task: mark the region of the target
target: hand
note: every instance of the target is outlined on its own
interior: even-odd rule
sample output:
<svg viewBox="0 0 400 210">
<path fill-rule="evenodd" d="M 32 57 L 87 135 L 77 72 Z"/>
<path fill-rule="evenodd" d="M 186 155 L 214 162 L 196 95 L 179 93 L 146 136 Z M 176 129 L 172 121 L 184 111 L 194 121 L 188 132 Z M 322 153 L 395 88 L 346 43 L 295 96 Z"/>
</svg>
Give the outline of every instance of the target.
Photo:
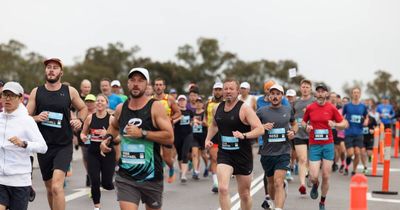
<svg viewBox="0 0 400 210">
<path fill-rule="evenodd" d="M 328 121 L 328 125 L 331 127 L 336 127 L 336 122 L 329 120 Z"/>
<path fill-rule="evenodd" d="M 126 134 L 124 136 L 136 138 L 138 138 L 142 137 L 141 129 L 134 125 L 127 125 L 125 128 Z"/>
<path fill-rule="evenodd" d="M 34 120 L 37 122 L 42 122 L 48 119 L 48 117 L 49 113 L 46 111 L 41 112 L 38 116 L 37 114 L 34 118 Z"/>
<path fill-rule="evenodd" d="M 87 135 L 83 134 L 82 132 L 80 135 L 80 137 L 82 142 L 86 142 L 88 139 Z"/>
<path fill-rule="evenodd" d="M 82 122 L 78 119 L 72 119 L 71 121 L 70 119 L 70 124 L 73 129 L 75 130 L 79 130 L 81 128 L 82 124 Z"/>
<path fill-rule="evenodd" d="M 194 118 L 193 122 L 195 126 L 196 125 L 197 126 L 201 124 L 201 120 L 200 122 L 197 118 Z"/>
<path fill-rule="evenodd" d="M 209 149 L 213 146 L 213 142 L 210 140 L 206 140 L 205 143 L 205 148 L 208 149 Z"/>
<path fill-rule="evenodd" d="M 112 149 L 109 147 L 108 146 L 110 143 L 110 138 L 109 138 L 105 139 L 105 140 L 101 142 L 100 147 L 100 154 L 104 157 L 105 157 L 105 153 L 111 152 Z"/>
<path fill-rule="evenodd" d="M 107 133 L 107 128 L 106 130 L 104 126 L 101 132 L 100 131 L 100 136 L 105 136 Z"/>
<path fill-rule="evenodd" d="M 23 141 L 18 138 L 19 137 L 14 136 L 8 139 L 12 144 L 13 144 L 19 147 L 23 147 L 24 145 Z"/>
<path fill-rule="evenodd" d="M 233 131 L 232 133 L 234 137 L 241 139 L 244 139 L 244 137 L 243 133 L 242 133 L 238 131 Z"/>
<path fill-rule="evenodd" d="M 287 133 L 289 141 L 290 140 L 294 139 L 295 135 L 295 132 L 292 130 L 288 130 Z"/>
<path fill-rule="evenodd" d="M 309 125 L 307 125 L 306 128 L 306 132 L 309 132 L 307 133 L 311 132 L 312 129 L 313 131 L 313 126 Z"/>
<path fill-rule="evenodd" d="M 264 124 L 263 125 L 264 129 L 269 131 L 270 130 L 274 127 L 274 123 L 266 123 Z"/>
</svg>

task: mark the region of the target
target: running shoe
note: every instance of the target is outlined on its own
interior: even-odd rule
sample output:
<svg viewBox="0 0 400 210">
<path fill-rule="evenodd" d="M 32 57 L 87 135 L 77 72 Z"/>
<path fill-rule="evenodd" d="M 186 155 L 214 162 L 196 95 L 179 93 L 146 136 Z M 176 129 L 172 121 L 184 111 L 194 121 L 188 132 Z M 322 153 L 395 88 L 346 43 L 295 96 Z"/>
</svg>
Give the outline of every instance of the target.
<svg viewBox="0 0 400 210">
<path fill-rule="evenodd" d="M 199 180 L 199 174 L 197 172 L 193 172 L 192 177 L 194 180 Z"/>
<path fill-rule="evenodd" d="M 305 195 L 306 193 L 306 187 L 303 185 L 301 185 L 298 190 L 299 191 L 301 195 Z"/>
<path fill-rule="evenodd" d="M 170 168 L 169 171 L 169 175 L 167 181 L 169 183 L 173 183 L 175 180 L 176 176 L 174 170 L 174 168 Z"/>
<path fill-rule="evenodd" d="M 342 165 L 341 165 L 339 169 L 339 173 L 343 173 L 344 167 L 346 166 Z"/>
<path fill-rule="evenodd" d="M 213 185 L 212 190 L 211 191 L 215 193 L 218 193 L 218 186 L 217 185 Z"/>
<path fill-rule="evenodd" d="M 292 175 L 291 176 L 291 172 L 289 169 L 286 173 L 286 180 L 288 181 L 292 181 L 294 179 Z"/>
<path fill-rule="evenodd" d="M 181 183 L 186 183 L 187 182 L 187 178 L 184 176 L 182 176 L 181 179 Z"/>
<path fill-rule="evenodd" d="M 325 210 L 325 204 L 320 202 L 319 205 L 319 210 Z"/>
<path fill-rule="evenodd" d="M 264 210 L 272 210 L 274 209 L 274 205 L 271 199 L 268 197 L 267 199 L 266 197 L 261 206 Z"/>
<path fill-rule="evenodd" d="M 337 164 L 335 162 L 332 166 L 332 172 L 336 172 L 338 169 L 339 168 Z"/>
<path fill-rule="evenodd" d="M 204 177 L 208 177 L 209 173 L 209 171 L 207 167 L 204 171 L 203 176 Z"/>
<path fill-rule="evenodd" d="M 368 168 L 366 167 L 364 167 L 363 172 L 364 175 L 367 175 L 368 173 Z"/>
<path fill-rule="evenodd" d="M 319 184 L 318 182 L 315 184 L 313 184 L 310 194 L 310 197 L 315 200 L 316 199 L 318 198 L 318 188 Z"/>
</svg>

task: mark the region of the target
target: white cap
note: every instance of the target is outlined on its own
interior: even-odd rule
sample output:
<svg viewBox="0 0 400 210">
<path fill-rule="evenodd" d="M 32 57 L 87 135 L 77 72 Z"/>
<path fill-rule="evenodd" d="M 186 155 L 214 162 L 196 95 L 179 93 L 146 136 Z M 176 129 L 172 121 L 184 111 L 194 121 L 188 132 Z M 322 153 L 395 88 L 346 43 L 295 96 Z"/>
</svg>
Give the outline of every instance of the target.
<svg viewBox="0 0 400 210">
<path fill-rule="evenodd" d="M 121 87 L 121 84 L 119 80 L 113 80 L 111 83 L 111 87 L 116 86 Z"/>
<path fill-rule="evenodd" d="M 240 88 L 250 89 L 250 84 L 247 82 L 243 82 L 240 84 Z"/>
<path fill-rule="evenodd" d="M 283 95 L 284 91 L 284 90 L 282 86 L 278 84 L 274 84 L 269 90 L 270 93 L 273 89 L 279 90 L 278 91 L 282 92 Z"/>
<path fill-rule="evenodd" d="M 187 97 L 184 95 L 179 95 L 177 99 L 179 101 L 181 99 L 187 100 Z"/>
<path fill-rule="evenodd" d="M 295 90 L 293 89 L 288 89 L 286 92 L 286 96 L 296 96 L 297 95 Z"/>
<path fill-rule="evenodd" d="M 24 93 L 23 87 L 17 82 L 16 82 L 10 81 L 12 82 L 7 82 L 3 87 L 3 92 L 6 91 L 10 91 L 17 95 L 23 95 Z"/>
<path fill-rule="evenodd" d="M 223 84 L 221 82 L 217 82 L 213 85 L 213 89 L 221 88 L 222 89 L 223 88 Z"/>
<path fill-rule="evenodd" d="M 134 68 L 129 71 L 128 78 L 130 78 L 131 77 L 133 73 L 138 72 L 142 74 L 149 83 L 150 79 L 149 74 L 147 69 L 139 67 L 140 68 Z"/>
</svg>

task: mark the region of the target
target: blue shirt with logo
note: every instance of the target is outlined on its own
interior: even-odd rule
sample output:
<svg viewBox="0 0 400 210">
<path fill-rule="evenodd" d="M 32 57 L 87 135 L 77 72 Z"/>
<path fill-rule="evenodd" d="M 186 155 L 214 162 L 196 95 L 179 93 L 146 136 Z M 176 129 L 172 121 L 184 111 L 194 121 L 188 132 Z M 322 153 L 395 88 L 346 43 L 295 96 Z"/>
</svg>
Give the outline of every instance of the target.
<svg viewBox="0 0 400 210">
<path fill-rule="evenodd" d="M 113 93 L 109 96 L 108 95 L 109 104 L 109 108 L 113 110 L 115 110 L 117 105 L 123 102 L 121 97 Z"/>
<path fill-rule="evenodd" d="M 362 103 L 358 104 L 348 103 L 343 107 L 343 111 L 342 113 L 345 118 L 348 122 L 350 127 L 345 130 L 345 135 L 363 135 L 363 124 L 366 117 L 368 113 L 367 107 L 363 104 Z"/>
<path fill-rule="evenodd" d="M 380 104 L 377 106 L 377 110 L 376 110 L 380 115 L 381 122 L 384 124 L 390 124 L 392 119 L 394 115 L 394 110 L 392 105 L 390 104 Z"/>
</svg>

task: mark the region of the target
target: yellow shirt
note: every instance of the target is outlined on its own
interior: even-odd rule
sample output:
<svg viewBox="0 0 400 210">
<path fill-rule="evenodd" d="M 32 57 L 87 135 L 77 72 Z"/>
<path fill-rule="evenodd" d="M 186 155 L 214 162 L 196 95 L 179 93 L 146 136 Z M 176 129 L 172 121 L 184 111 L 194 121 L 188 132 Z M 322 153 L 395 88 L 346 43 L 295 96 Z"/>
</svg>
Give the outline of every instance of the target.
<svg viewBox="0 0 400 210">
<path fill-rule="evenodd" d="M 162 99 L 158 100 L 162 103 L 166 110 L 168 118 L 169 117 L 171 117 L 171 106 L 170 108 L 168 97 L 169 99 L 168 94 L 165 94 L 165 95 Z M 156 99 L 154 96 L 152 97 Z"/>
<path fill-rule="evenodd" d="M 207 119 L 207 126 L 210 127 L 212 123 L 213 119 L 213 113 L 214 107 L 218 106 L 220 102 L 211 101 L 213 100 L 211 98 L 208 102 L 206 109 Z"/>
</svg>

